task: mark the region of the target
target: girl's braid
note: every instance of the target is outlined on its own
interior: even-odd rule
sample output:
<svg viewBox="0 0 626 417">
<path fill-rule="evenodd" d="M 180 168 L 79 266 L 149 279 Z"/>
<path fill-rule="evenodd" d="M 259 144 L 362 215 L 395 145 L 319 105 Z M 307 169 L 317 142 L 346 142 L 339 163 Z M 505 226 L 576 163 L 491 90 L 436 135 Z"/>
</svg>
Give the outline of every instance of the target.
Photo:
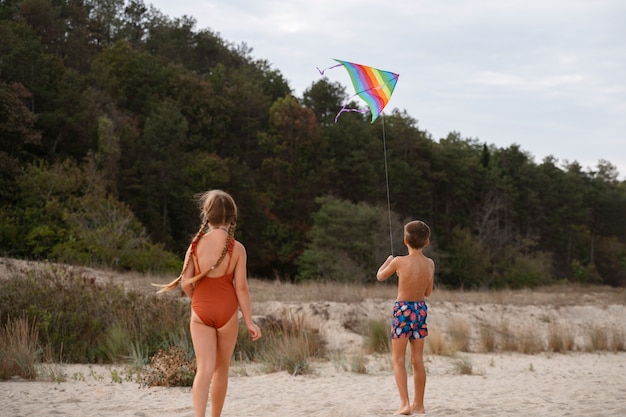
<svg viewBox="0 0 626 417">
<path fill-rule="evenodd" d="M 231 241 L 234 237 L 234 231 L 236 222 L 234 219 L 229 225 L 228 232 L 228 236 L 226 240 L 225 246 L 220 256 L 217 261 L 212 267 L 205 271 L 187 280 L 186 283 L 189 284 L 193 283 L 199 280 L 218 267 L 221 263 L 225 257 L 228 252 L 228 249 L 230 245 Z"/>
<path fill-rule="evenodd" d="M 228 251 L 230 244 L 231 241 L 234 237 L 234 231 L 236 223 L 234 219 L 229 225 L 228 232 L 227 231 L 228 235 L 225 245 L 221 254 L 216 263 L 209 270 L 213 270 L 217 268 L 221 263 L 225 257 Z"/>
<path fill-rule="evenodd" d="M 190 247 L 185 256 L 182 269 L 180 275 L 173 281 L 165 285 L 160 285 L 152 284 L 156 286 L 162 287 L 157 293 L 174 290 L 182 280 L 183 275 L 188 266 L 191 255 L 191 246 L 195 244 L 208 226 L 209 222 L 207 216 L 205 216 L 198 231 L 194 236 L 191 242 Z"/>
<path fill-rule="evenodd" d="M 205 216 L 202 222 L 198 231 L 194 236 L 191 242 L 190 247 L 191 248 L 199 239 L 205 232 L 205 231 L 208 226 L 208 218 Z M 182 278 L 182 276 L 188 265 L 190 257 L 190 252 L 188 251 L 189 256 L 186 256 L 184 262 L 182 270 L 180 275 Z"/>
</svg>

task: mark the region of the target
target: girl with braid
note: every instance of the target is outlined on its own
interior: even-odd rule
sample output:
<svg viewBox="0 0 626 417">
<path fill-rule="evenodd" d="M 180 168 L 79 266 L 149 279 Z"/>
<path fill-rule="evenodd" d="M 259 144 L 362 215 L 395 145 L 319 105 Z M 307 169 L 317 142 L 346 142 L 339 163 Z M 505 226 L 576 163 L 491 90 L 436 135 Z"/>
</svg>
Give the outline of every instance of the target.
<svg viewBox="0 0 626 417">
<path fill-rule="evenodd" d="M 199 230 L 194 237 L 186 254 L 181 275 L 173 282 L 164 286 L 159 292 L 175 289 L 180 281 L 183 290 L 191 299 L 192 310 L 190 324 L 191 335 L 196 358 L 197 371 L 193 382 L 192 397 L 196 417 L 205 417 L 210 390 L 211 402 L 211 417 L 220 417 L 226 395 L 230 362 L 238 336 L 238 320 L 237 309 L 241 309 L 243 320 L 254 342 L 262 336 L 258 326 L 253 322 L 246 269 L 247 260 L 245 247 L 234 238 L 237 215 L 237 207 L 232 197 L 222 190 L 211 190 L 200 197 L 202 222 Z"/>
</svg>

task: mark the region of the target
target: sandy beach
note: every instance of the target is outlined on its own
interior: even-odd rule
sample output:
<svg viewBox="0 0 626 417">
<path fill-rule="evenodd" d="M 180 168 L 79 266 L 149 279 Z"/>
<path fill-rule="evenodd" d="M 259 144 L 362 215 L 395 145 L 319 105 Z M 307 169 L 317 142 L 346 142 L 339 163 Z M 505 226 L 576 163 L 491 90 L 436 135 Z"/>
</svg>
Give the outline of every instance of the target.
<svg viewBox="0 0 626 417">
<path fill-rule="evenodd" d="M 524 354 L 515 352 L 469 353 L 460 352 L 450 356 L 427 354 L 425 358 L 427 370 L 426 405 L 428 416 L 626 416 L 626 352 L 589 351 L 583 347 L 590 329 L 601 327 L 623 331 L 626 320 L 626 306 L 622 303 L 599 303 L 591 298 L 575 304 L 552 303 L 518 304 L 514 302 L 491 304 L 487 303 L 444 301 L 435 299 L 430 304 L 429 326 L 432 330 L 445 329 L 450 319 L 462 317 L 472 325 L 474 352 L 480 323 L 506 322 L 508 328 L 530 326 L 537 338 L 545 338 L 551 323 L 561 323 L 574 334 L 577 347 L 572 352 Z M 362 320 L 387 317 L 389 301 L 365 301 L 358 303 L 324 302 L 292 302 L 264 301 L 254 305 L 256 313 L 275 314 L 288 310 L 294 314 L 302 314 L 320 329 L 329 346 L 330 359 L 313 363 L 314 374 L 294 377 L 285 372 L 263 373 L 250 364 L 236 362 L 232 364 L 230 384 L 223 416 L 255 416 L 259 417 L 296 416 L 336 417 L 392 415 L 399 403 L 388 354 L 366 355 L 366 373 L 352 373 L 345 363 L 351 355 L 362 351 L 362 336 L 346 330 L 342 322 L 348 314 L 359 314 Z M 4 417 L 49 416 L 133 416 L 138 417 L 193 416 L 190 388 L 143 387 L 133 380 L 124 380 L 124 365 L 63 365 L 64 382 L 27 381 L 16 378 L 0 383 L 0 415 Z M 471 365 L 471 374 L 460 374 L 457 364 L 460 359 Z"/>
<path fill-rule="evenodd" d="M 457 375 L 453 370 L 453 357 L 432 356 L 427 357 L 428 377 L 426 395 L 427 414 L 433 416 L 626 416 L 626 353 L 573 353 L 528 355 L 514 354 L 466 354 L 477 369 L 473 375 Z M 292 377 L 285 372 L 232 377 L 223 416 L 314 416 L 318 417 L 383 416 L 392 415 L 398 404 L 392 373 L 387 366 L 364 375 L 341 370 L 329 362 L 318 364 L 316 375 Z M 66 367 L 67 381 L 59 383 L 12 380 L 0 384 L 1 416 L 132 416 L 136 417 L 193 416 L 190 388 L 143 388 L 134 382 L 112 382 L 111 372 L 115 367 L 72 365 Z"/>
</svg>

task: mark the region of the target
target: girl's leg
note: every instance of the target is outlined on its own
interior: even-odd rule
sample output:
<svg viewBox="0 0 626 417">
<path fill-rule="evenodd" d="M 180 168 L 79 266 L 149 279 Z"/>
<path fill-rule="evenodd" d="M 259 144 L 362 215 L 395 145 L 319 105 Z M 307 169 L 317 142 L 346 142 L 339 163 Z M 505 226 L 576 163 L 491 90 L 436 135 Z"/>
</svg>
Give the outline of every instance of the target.
<svg viewBox="0 0 626 417">
<path fill-rule="evenodd" d="M 411 410 L 409 401 L 407 381 L 407 375 L 405 361 L 406 349 L 408 342 L 408 338 L 400 338 L 398 339 L 392 339 L 392 363 L 394 372 L 395 380 L 401 401 L 401 405 L 395 414 L 409 415 Z"/>
<path fill-rule="evenodd" d="M 215 371 L 211 387 L 211 417 L 220 417 L 227 393 L 229 370 L 230 363 L 237 340 L 238 330 L 238 316 L 236 312 L 225 325 L 217 330 L 217 347 L 215 367 Z"/>
<path fill-rule="evenodd" d="M 191 335 L 196 358 L 196 363 L 197 369 L 193 384 L 192 392 L 193 404 L 196 417 L 205 417 L 209 391 L 213 375 L 215 368 L 217 344 L 217 334 L 216 329 L 205 325 L 196 314 L 192 311 L 191 315 L 190 328 Z"/>
<path fill-rule="evenodd" d="M 424 397 L 426 380 L 426 376 L 423 358 L 424 338 L 419 338 L 411 341 L 411 363 L 413 368 L 414 380 L 414 386 L 415 394 L 413 403 L 411 408 L 414 413 L 425 413 L 424 402 Z"/>
</svg>

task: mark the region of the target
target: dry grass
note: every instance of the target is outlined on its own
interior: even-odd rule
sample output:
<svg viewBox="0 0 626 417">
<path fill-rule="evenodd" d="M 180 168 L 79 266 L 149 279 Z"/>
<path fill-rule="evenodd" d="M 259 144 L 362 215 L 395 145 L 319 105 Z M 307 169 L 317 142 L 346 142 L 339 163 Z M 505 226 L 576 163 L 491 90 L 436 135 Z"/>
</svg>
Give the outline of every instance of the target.
<svg viewBox="0 0 626 417">
<path fill-rule="evenodd" d="M 518 350 L 518 339 L 516 335 L 510 328 L 510 324 L 506 320 L 502 320 L 499 324 L 496 333 L 497 343 L 496 341 L 497 350 L 502 351 L 509 352 L 513 352 Z"/>
<path fill-rule="evenodd" d="M 367 373 L 366 360 L 363 352 L 356 353 L 358 354 L 353 354 L 350 358 L 350 371 L 354 373 L 365 374 Z"/>
<path fill-rule="evenodd" d="M 480 351 L 483 353 L 488 353 L 496 351 L 496 333 L 494 329 L 490 326 L 483 323 L 480 328 Z"/>
<path fill-rule="evenodd" d="M 38 332 L 35 326 L 30 324 L 26 318 L 12 319 L 9 318 L 5 326 L 0 329 L 0 378 L 7 379 L 15 376 L 19 376 L 28 379 L 33 379 L 37 376 L 36 367 L 37 358 L 36 353 L 37 348 Z"/>
<path fill-rule="evenodd" d="M 456 352 L 457 351 L 470 352 L 470 346 L 471 336 L 469 323 L 465 318 L 454 317 L 448 321 L 448 333 L 451 339 L 452 346 L 452 350 Z"/>
<path fill-rule="evenodd" d="M 429 334 L 426 340 L 426 346 L 425 350 L 427 354 L 430 354 L 444 356 L 450 356 L 455 353 L 454 349 L 450 343 L 447 339 L 445 334 L 437 328 L 429 329 Z"/>
<path fill-rule="evenodd" d="M 377 283 L 374 277 L 372 285 L 359 285 L 342 283 L 322 282 L 310 282 L 297 284 L 278 281 L 265 281 L 253 279 L 249 280 L 250 291 L 255 301 L 259 302 L 270 301 L 301 302 L 326 301 L 343 302 L 347 303 L 364 301 L 370 299 L 395 299 L 397 288 L 389 283 Z"/>
<path fill-rule="evenodd" d="M 517 329 L 512 329 L 508 321 L 503 320 L 495 326 L 483 323 L 480 328 L 480 336 L 479 351 L 483 353 L 498 352 L 515 352 L 527 354 L 534 354 L 545 350 L 543 341 L 541 336 L 537 334 L 536 329 L 531 326 L 527 326 Z M 565 343 L 560 338 L 553 343 Z"/>
<path fill-rule="evenodd" d="M 183 348 L 173 346 L 168 349 L 163 349 L 159 351 L 152 357 L 146 373 L 140 378 L 143 385 L 148 387 L 159 386 L 171 387 L 172 386 L 191 386 L 195 374 L 196 368 L 195 361 Z"/>
<path fill-rule="evenodd" d="M 588 343 L 585 347 L 585 350 L 589 352 L 600 351 L 605 351 L 609 350 L 609 344 L 610 340 L 609 338 L 609 334 L 606 328 L 602 327 L 594 327 L 589 330 L 588 337 Z"/>
<path fill-rule="evenodd" d="M 541 339 L 537 334 L 535 329 L 531 326 L 527 325 L 528 326 L 523 327 L 515 337 L 518 341 L 517 348 L 517 352 L 525 354 L 534 354 L 543 351 L 544 349 L 543 343 Z"/>
<path fill-rule="evenodd" d="M 454 360 L 453 365 L 456 373 L 460 375 L 472 375 L 475 373 L 473 363 L 469 357 L 462 355 L 464 356 L 459 356 Z"/>
<path fill-rule="evenodd" d="M 600 326 L 588 330 L 587 337 L 587 343 L 584 350 L 590 352 L 603 351 L 621 352 L 625 350 L 625 335 L 623 327 L 613 326 L 608 327 Z"/>
<path fill-rule="evenodd" d="M 611 336 L 611 350 L 618 352 L 626 351 L 626 339 L 623 327 L 614 326 L 610 334 Z"/>
<path fill-rule="evenodd" d="M 547 305 L 562 306 L 583 305 L 626 304 L 626 288 L 618 288 L 596 285 L 595 286 L 574 284 L 554 285 L 531 289 L 482 291 L 465 291 L 436 289 L 430 299 L 433 302 L 473 303 L 484 304 L 529 305 Z"/>
<path fill-rule="evenodd" d="M 312 373 L 311 361 L 327 356 L 326 345 L 320 334 L 318 325 L 314 323 L 312 318 L 301 314 L 295 314 L 285 308 L 278 318 L 267 316 L 259 322 L 263 335 L 259 341 L 252 343 L 246 331 L 240 328 L 240 335 L 234 357 L 261 362 L 266 372 L 286 371 L 292 375 L 299 375 Z"/>
<path fill-rule="evenodd" d="M 559 353 L 563 353 L 574 349 L 574 335 L 572 331 L 560 323 L 551 323 L 549 327 L 548 344 L 548 350 L 554 352 Z"/>
</svg>

